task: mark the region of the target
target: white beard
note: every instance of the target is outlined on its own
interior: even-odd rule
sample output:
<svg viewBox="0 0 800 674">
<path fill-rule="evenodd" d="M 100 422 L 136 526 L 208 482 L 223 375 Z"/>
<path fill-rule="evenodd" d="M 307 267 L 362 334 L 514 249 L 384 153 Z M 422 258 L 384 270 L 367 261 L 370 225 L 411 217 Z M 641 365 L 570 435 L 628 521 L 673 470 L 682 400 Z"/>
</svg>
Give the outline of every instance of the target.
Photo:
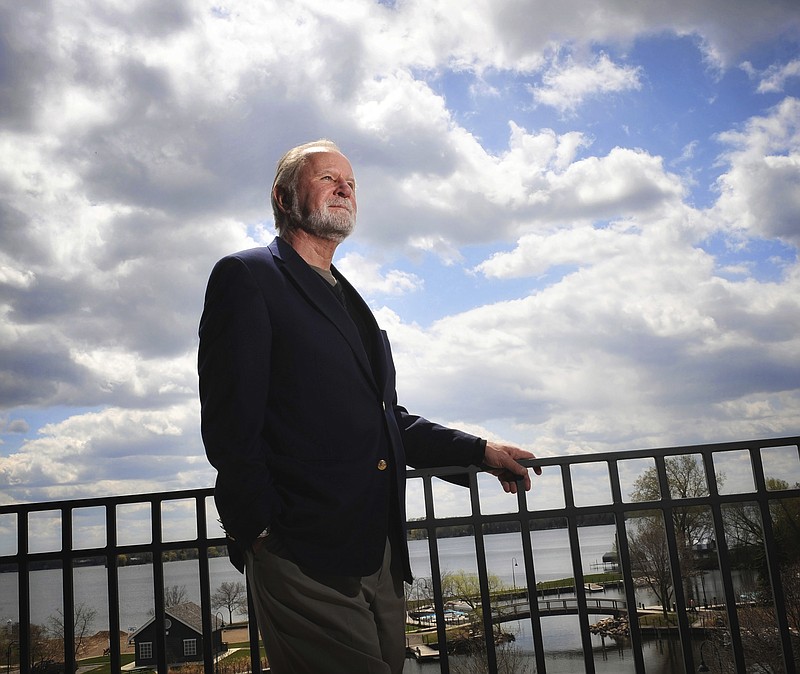
<svg viewBox="0 0 800 674">
<path fill-rule="evenodd" d="M 331 199 L 320 208 L 311 212 L 305 219 L 292 207 L 292 217 L 297 227 L 320 238 L 340 243 L 352 232 L 355 226 L 355 214 L 352 209 L 352 205 L 349 201 L 338 199 Z M 333 205 L 346 207 L 346 211 L 338 209 L 329 209 Z"/>
</svg>

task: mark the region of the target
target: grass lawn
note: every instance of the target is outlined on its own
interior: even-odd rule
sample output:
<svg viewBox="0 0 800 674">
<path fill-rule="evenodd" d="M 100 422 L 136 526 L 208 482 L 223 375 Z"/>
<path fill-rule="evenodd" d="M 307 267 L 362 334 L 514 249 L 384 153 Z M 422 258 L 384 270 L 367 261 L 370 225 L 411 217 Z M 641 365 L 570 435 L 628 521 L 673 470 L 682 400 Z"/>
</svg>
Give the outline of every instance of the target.
<svg viewBox="0 0 800 674">
<path fill-rule="evenodd" d="M 245 642 L 235 643 L 229 643 L 228 646 L 229 650 L 236 648 L 241 649 L 234 653 L 225 657 L 224 662 L 231 662 L 239 660 L 245 660 L 249 662 L 250 658 L 250 644 L 246 640 Z M 263 645 L 260 645 L 259 652 L 261 659 L 267 658 L 265 652 Z"/>
<path fill-rule="evenodd" d="M 111 674 L 110 660 L 109 656 L 98 656 L 93 658 L 81 659 L 78 664 L 82 667 L 93 667 L 86 670 L 87 674 Z M 121 663 L 123 666 L 133 662 L 135 658 L 135 654 L 129 653 L 127 654 L 121 654 Z"/>
<path fill-rule="evenodd" d="M 83 659 L 78 662 L 81 667 L 92 667 L 86 670 L 86 674 L 112 674 L 108 656 L 98 656 L 98 657 Z M 239 661 L 250 662 L 250 653 L 249 642 L 245 641 L 240 643 L 232 643 L 228 645 L 230 650 L 236 648 L 240 649 L 224 658 L 223 662 L 230 664 Z M 130 653 L 121 655 L 121 663 L 123 666 L 133 662 L 135 658 L 135 654 Z M 266 658 L 263 646 L 260 646 L 260 657 L 262 660 Z M 148 670 L 136 670 L 140 674 L 145 674 Z M 196 667 L 196 665 L 187 665 L 187 667 Z"/>
<path fill-rule="evenodd" d="M 673 627 L 677 625 L 677 613 L 669 612 L 668 611 L 666 621 L 662 613 L 643 615 L 639 616 L 639 623 L 641 626 L 660 627 Z"/>
</svg>

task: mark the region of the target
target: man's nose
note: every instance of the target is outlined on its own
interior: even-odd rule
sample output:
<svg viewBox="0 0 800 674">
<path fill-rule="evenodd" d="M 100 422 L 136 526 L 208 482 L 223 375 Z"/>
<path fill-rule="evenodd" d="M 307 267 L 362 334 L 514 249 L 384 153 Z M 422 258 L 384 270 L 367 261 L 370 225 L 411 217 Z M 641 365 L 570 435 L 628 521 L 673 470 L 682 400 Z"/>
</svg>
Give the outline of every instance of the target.
<svg viewBox="0 0 800 674">
<path fill-rule="evenodd" d="M 337 185 L 336 194 L 345 198 L 349 198 L 353 193 L 353 189 L 351 185 L 345 179 L 340 179 Z"/>
</svg>

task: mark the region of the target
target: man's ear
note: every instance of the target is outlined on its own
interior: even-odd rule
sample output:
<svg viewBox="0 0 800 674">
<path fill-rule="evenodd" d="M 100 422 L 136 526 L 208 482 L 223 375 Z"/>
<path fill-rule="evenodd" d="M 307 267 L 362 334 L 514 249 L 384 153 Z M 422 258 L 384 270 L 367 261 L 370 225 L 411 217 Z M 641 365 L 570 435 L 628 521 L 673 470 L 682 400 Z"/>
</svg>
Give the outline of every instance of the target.
<svg viewBox="0 0 800 674">
<path fill-rule="evenodd" d="M 276 185 L 273 189 L 273 194 L 280 210 L 284 213 L 289 213 L 291 209 L 291 196 L 289 191 Z"/>
</svg>

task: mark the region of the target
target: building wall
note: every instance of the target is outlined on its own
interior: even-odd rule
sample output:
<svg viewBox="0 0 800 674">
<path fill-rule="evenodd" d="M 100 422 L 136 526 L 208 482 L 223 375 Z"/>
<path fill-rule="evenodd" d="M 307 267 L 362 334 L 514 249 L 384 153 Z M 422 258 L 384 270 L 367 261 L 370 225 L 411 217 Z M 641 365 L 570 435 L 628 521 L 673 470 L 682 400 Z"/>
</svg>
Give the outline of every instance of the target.
<svg viewBox="0 0 800 674">
<path fill-rule="evenodd" d="M 202 634 L 196 632 L 179 621 L 172 619 L 172 624 L 166 637 L 167 653 L 166 661 L 170 663 L 202 661 L 203 641 Z M 135 656 L 136 666 L 144 666 L 155 665 L 157 657 L 157 642 L 155 625 L 153 622 L 135 637 Z M 184 640 L 195 640 L 194 654 L 185 654 Z M 221 650 L 221 637 L 219 631 L 213 634 L 212 643 L 218 648 L 215 650 Z M 142 643 L 151 645 L 149 657 L 143 657 L 141 647 Z"/>
</svg>

